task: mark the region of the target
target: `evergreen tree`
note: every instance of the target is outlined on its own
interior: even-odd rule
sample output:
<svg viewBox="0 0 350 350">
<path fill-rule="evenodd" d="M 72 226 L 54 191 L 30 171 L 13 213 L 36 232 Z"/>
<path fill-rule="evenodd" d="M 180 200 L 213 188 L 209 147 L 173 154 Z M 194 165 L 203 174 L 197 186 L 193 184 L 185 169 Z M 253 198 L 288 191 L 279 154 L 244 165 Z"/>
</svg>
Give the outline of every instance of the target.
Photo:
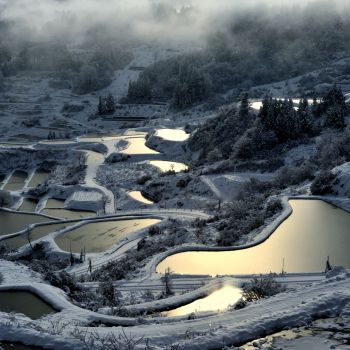
<svg viewBox="0 0 350 350">
<path fill-rule="evenodd" d="M 322 110 L 325 115 L 324 126 L 337 129 L 342 129 L 346 127 L 345 119 L 346 109 L 347 111 L 346 105 L 346 101 L 341 89 L 335 85 L 334 85 L 332 89 L 327 93 L 323 99 L 321 106 L 322 106 Z"/>
<path fill-rule="evenodd" d="M 324 126 L 336 129 L 344 129 L 346 125 L 345 120 L 345 113 L 344 109 L 340 106 L 339 105 L 335 105 L 333 106 L 328 108 L 325 118 Z"/>
<path fill-rule="evenodd" d="M 104 305 L 111 306 L 113 306 L 117 304 L 116 291 L 112 281 L 110 280 L 108 280 L 100 283 L 98 289 L 99 294 L 102 296 Z"/>
<path fill-rule="evenodd" d="M 313 120 L 312 113 L 310 109 L 308 101 L 306 98 L 302 98 L 299 103 L 299 107 L 296 114 L 297 114 L 297 125 L 296 125 L 299 134 L 310 134 L 313 130 Z"/>
<path fill-rule="evenodd" d="M 152 98 L 151 87 L 150 83 L 148 79 L 144 77 L 140 77 L 138 81 L 134 82 L 132 81 L 129 83 L 127 99 L 129 101 L 139 103 L 145 102 L 149 102 Z"/>
<path fill-rule="evenodd" d="M 316 118 L 322 117 L 321 116 L 322 114 L 321 107 L 320 103 L 318 101 L 316 96 L 313 97 L 313 102 L 311 108 L 312 115 Z"/>
<path fill-rule="evenodd" d="M 174 93 L 173 100 L 173 105 L 177 108 L 185 108 L 195 103 L 200 102 L 209 95 L 210 87 L 210 83 L 207 77 L 203 74 L 195 67 L 189 64 L 184 64 L 180 66 L 178 78 Z"/>
<path fill-rule="evenodd" d="M 108 93 L 110 94 L 106 97 L 99 97 L 98 110 L 98 114 L 102 115 L 109 114 L 113 113 L 115 110 L 115 102 L 113 97 L 112 94 Z"/>
<path fill-rule="evenodd" d="M 110 92 L 105 101 L 105 105 L 106 107 L 107 113 L 113 113 L 115 110 L 115 102 L 113 97 L 111 93 Z"/>
<path fill-rule="evenodd" d="M 241 101 L 240 105 L 239 112 L 240 117 L 244 118 L 248 117 L 249 113 L 249 103 L 248 94 L 249 93 L 245 92 L 241 95 Z"/>
<path fill-rule="evenodd" d="M 106 108 L 104 99 L 100 96 L 99 98 L 98 109 L 98 113 L 99 115 L 103 115 L 106 114 Z"/>
<path fill-rule="evenodd" d="M 334 85 L 330 91 L 324 96 L 322 103 L 325 113 L 328 109 L 337 105 L 343 109 L 344 109 L 345 112 L 346 106 L 346 102 L 345 97 L 342 92 L 341 88 L 335 85 Z"/>
</svg>

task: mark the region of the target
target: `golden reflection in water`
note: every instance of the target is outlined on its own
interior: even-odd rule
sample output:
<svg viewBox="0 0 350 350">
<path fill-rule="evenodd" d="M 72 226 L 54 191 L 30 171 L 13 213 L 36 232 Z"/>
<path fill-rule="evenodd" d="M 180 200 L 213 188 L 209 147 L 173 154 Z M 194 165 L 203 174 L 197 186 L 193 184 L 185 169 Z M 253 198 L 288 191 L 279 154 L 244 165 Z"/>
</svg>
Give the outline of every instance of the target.
<svg viewBox="0 0 350 350">
<path fill-rule="evenodd" d="M 257 246 L 243 250 L 216 252 L 188 252 L 176 254 L 167 258 L 157 266 L 157 272 L 163 272 L 168 266 L 174 273 L 185 274 L 234 275 L 245 274 L 254 274 L 274 272 L 281 272 L 284 258 L 284 271 L 289 272 L 321 272 L 325 270 L 327 256 L 329 256 L 331 264 L 350 267 L 350 256 L 349 252 L 350 242 L 350 215 L 346 212 L 322 201 L 316 200 L 291 200 L 290 203 L 293 209 L 292 215 L 278 227 L 268 240 Z"/>
<path fill-rule="evenodd" d="M 203 312 L 214 311 L 222 311 L 226 310 L 229 306 L 234 304 L 241 298 L 242 294 L 242 289 L 238 288 L 231 285 L 227 285 L 214 292 L 205 298 L 199 299 L 187 305 L 185 305 L 176 309 L 162 313 L 168 317 L 180 316 L 187 315 L 191 313 Z"/>
<path fill-rule="evenodd" d="M 160 153 L 156 151 L 151 149 L 145 145 L 146 141 L 144 137 L 135 137 L 133 138 L 128 138 L 126 139 L 129 143 L 128 147 L 122 151 L 122 153 L 130 155 L 134 155 L 136 154 L 140 155 L 145 154 L 158 154 Z"/>
<path fill-rule="evenodd" d="M 171 171 L 178 172 L 184 171 L 188 169 L 188 166 L 182 163 L 167 161 L 150 161 L 150 164 L 158 168 L 163 172 Z"/>
<path fill-rule="evenodd" d="M 153 204 L 153 202 L 144 197 L 140 191 L 131 191 L 127 193 L 129 196 L 137 201 L 141 202 L 145 204 Z"/>
<path fill-rule="evenodd" d="M 186 141 L 189 137 L 190 135 L 185 132 L 184 130 L 180 129 L 158 129 L 156 132 L 156 136 L 157 136 L 164 139 L 164 140 L 173 141 L 179 141 L 177 142 Z"/>
<path fill-rule="evenodd" d="M 127 220 L 111 221 L 87 224 L 80 227 L 55 238 L 56 243 L 62 250 L 70 252 L 70 248 L 75 253 L 80 253 L 84 246 L 87 253 L 94 253 L 103 252 L 111 248 L 115 244 L 132 233 L 144 229 L 160 222 L 160 220 L 154 219 L 136 219 L 134 220 Z"/>
</svg>

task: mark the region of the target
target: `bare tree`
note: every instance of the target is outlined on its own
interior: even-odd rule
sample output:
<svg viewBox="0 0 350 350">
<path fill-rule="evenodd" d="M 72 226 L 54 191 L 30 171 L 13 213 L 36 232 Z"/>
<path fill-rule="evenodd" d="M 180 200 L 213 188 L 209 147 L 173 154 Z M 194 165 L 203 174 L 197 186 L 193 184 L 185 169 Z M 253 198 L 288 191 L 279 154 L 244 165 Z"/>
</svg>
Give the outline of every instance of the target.
<svg viewBox="0 0 350 350">
<path fill-rule="evenodd" d="M 28 242 L 32 250 L 33 250 L 33 248 L 31 240 L 31 229 L 29 228 L 27 228 L 26 233 Z"/>
<path fill-rule="evenodd" d="M 173 294 L 172 288 L 171 273 L 172 273 L 170 268 L 167 268 L 163 277 L 162 276 L 162 281 L 164 285 L 164 294 L 168 296 Z"/>
</svg>

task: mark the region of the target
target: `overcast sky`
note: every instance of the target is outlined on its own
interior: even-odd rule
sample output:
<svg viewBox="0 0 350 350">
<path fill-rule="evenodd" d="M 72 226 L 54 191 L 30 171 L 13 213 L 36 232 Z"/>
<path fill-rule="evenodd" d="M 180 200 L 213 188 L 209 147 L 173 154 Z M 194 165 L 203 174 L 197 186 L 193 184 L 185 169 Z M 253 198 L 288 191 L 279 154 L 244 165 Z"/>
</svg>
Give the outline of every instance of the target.
<svg viewBox="0 0 350 350">
<path fill-rule="evenodd" d="M 26 36 L 30 36 L 34 39 L 45 40 L 52 37 L 70 37 L 76 39 L 84 37 L 97 28 L 104 30 L 111 35 L 130 35 L 142 38 L 161 38 L 166 39 L 175 38 L 195 40 L 208 34 L 224 23 L 234 13 L 243 6 L 251 6 L 256 7 L 258 3 L 278 9 L 282 6 L 300 6 L 316 0 L 200 0 L 0 0 L 0 19 L 14 21 L 13 34 L 20 38 Z M 160 3 L 171 4 L 179 9 L 183 6 L 191 4 L 194 10 L 184 19 L 179 20 L 177 15 L 164 17 L 156 16 L 154 12 L 155 5 Z M 324 6 L 334 6 L 336 1 L 344 3 L 349 0 L 323 0 Z"/>
</svg>

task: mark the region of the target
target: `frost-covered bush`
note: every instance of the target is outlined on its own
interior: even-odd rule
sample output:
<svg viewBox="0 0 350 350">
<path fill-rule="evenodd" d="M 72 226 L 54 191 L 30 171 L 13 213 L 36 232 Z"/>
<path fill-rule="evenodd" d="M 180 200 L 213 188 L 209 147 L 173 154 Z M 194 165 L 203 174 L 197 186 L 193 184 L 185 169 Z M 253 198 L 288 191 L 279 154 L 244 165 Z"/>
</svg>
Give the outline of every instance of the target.
<svg viewBox="0 0 350 350">
<path fill-rule="evenodd" d="M 150 175 L 145 175 L 143 176 L 138 179 L 137 180 L 136 182 L 138 183 L 136 184 L 143 185 L 148 181 L 152 179 L 152 176 Z"/>
<path fill-rule="evenodd" d="M 323 195 L 332 194 L 333 192 L 333 187 L 332 187 L 337 176 L 329 171 L 323 171 L 319 174 L 318 174 L 312 183 L 310 189 L 312 194 L 315 195 Z"/>
<path fill-rule="evenodd" d="M 315 164 L 324 170 L 329 170 L 345 162 L 350 161 L 350 129 L 348 128 L 343 132 L 338 132 L 324 135 L 320 139 L 317 144 L 316 154 L 313 160 Z"/>
<path fill-rule="evenodd" d="M 207 121 L 194 133 L 193 133 L 188 142 L 188 146 L 191 151 L 198 152 L 200 153 L 200 159 L 204 160 L 208 158 L 215 161 L 229 158 L 232 153 L 235 142 L 245 133 L 248 128 L 252 126 L 253 116 L 249 115 L 243 119 L 238 111 L 234 106 L 221 111 L 216 117 L 215 117 Z"/>
<path fill-rule="evenodd" d="M 12 196 L 10 192 L 5 190 L 0 190 L 0 207 L 10 207 L 12 206 L 14 201 Z"/>
<path fill-rule="evenodd" d="M 267 298 L 277 294 L 285 291 L 287 289 L 282 284 L 276 281 L 270 276 L 266 278 L 255 278 L 249 282 L 242 285 L 243 293 L 243 299 L 248 302 L 256 301 L 263 298 Z"/>
<path fill-rule="evenodd" d="M 119 153 L 112 153 L 106 158 L 105 162 L 109 164 L 117 163 L 119 162 L 123 162 L 127 161 L 130 157 L 130 156 L 125 154 Z"/>
<path fill-rule="evenodd" d="M 120 304 L 119 294 L 116 290 L 111 280 L 107 280 L 107 281 L 100 282 L 99 287 L 98 285 L 97 293 L 102 297 L 102 301 L 101 301 L 104 306 L 116 306 Z"/>
<path fill-rule="evenodd" d="M 279 169 L 275 177 L 275 183 L 278 187 L 283 188 L 290 186 L 299 184 L 306 180 L 312 180 L 314 177 L 315 168 L 312 164 L 308 163 L 300 166 L 285 166 Z"/>
<path fill-rule="evenodd" d="M 278 198 L 279 199 L 274 199 L 268 202 L 267 205 L 266 209 L 266 213 L 268 216 L 272 216 L 276 214 L 277 213 L 282 211 L 283 207 L 281 200 Z"/>
<path fill-rule="evenodd" d="M 252 179 L 244 185 L 235 199 L 234 199 L 224 207 L 216 226 L 220 232 L 217 241 L 218 245 L 223 246 L 231 246 L 237 243 L 242 238 L 253 231 L 263 226 L 267 220 L 279 213 L 283 208 L 278 198 L 267 203 L 265 202 L 269 196 L 276 193 L 273 182 L 266 182 Z"/>
<path fill-rule="evenodd" d="M 100 268 L 95 270 L 91 275 L 91 280 L 105 281 L 106 279 L 119 280 L 124 279 L 128 273 L 132 272 L 135 268 L 134 261 L 133 261 L 127 257 L 125 257 L 118 260 L 118 262 L 110 262 Z M 126 254 L 129 255 L 131 254 Z"/>
</svg>

